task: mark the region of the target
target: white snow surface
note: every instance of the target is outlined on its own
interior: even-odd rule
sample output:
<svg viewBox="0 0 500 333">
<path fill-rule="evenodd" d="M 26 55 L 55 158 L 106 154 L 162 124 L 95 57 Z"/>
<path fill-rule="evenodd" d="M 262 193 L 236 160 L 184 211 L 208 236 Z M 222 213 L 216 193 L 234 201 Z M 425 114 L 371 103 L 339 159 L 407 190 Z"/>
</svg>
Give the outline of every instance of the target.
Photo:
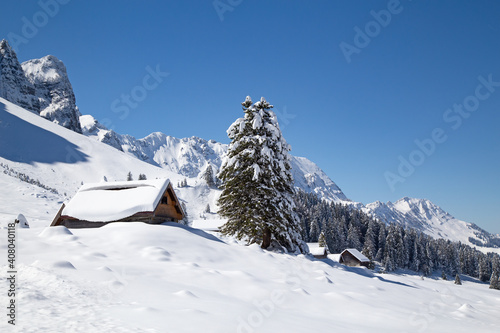
<svg viewBox="0 0 500 333">
<path fill-rule="evenodd" d="M 140 223 L 113 223 L 101 228 L 68 230 L 64 227 L 45 227 L 47 222 L 38 221 L 29 229 L 17 229 L 17 241 L 19 245 L 17 297 L 18 312 L 16 329 L 21 332 L 231 332 L 305 332 L 330 330 L 337 332 L 496 332 L 500 327 L 500 297 L 497 291 L 488 289 L 488 285 L 463 276 L 461 287 L 434 277 L 421 280 L 419 276 L 403 271 L 393 274 L 379 274 L 363 268 L 349 268 L 329 260 L 320 261 L 302 255 L 294 256 L 263 251 L 257 246 L 244 246 L 230 239 L 219 239 L 202 231 L 177 224 L 151 225 Z M 0 277 L 7 277 L 6 256 L 1 256 Z M 12 329 L 3 319 L 0 323 L 0 331 L 9 333 Z M 8 301 L 6 293 L 0 293 L 0 305 Z M 6 238 L 6 229 L 0 231 Z"/>
<path fill-rule="evenodd" d="M 105 222 L 118 220 L 124 218 L 129 217 L 139 212 L 153 212 L 161 199 L 163 194 L 166 190 L 169 183 L 169 179 L 156 179 L 152 180 L 109 182 L 93 184 L 84 184 L 66 206 L 61 214 L 92 222 Z"/>
</svg>

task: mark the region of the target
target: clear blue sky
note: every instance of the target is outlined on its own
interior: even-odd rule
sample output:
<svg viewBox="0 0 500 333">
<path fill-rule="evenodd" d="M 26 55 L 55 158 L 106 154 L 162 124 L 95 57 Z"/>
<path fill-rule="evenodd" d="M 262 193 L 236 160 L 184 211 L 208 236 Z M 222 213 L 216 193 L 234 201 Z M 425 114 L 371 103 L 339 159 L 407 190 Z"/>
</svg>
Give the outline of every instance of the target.
<svg viewBox="0 0 500 333">
<path fill-rule="evenodd" d="M 458 218 L 475 223 L 491 232 L 500 232 L 498 209 L 500 205 L 500 86 L 479 87 L 479 76 L 500 83 L 500 1 L 473 1 L 391 1 L 278 1 L 220 0 L 218 13 L 212 1 L 73 1 L 63 5 L 46 7 L 52 16 L 47 15 L 37 1 L 4 1 L 0 13 L 1 38 L 17 35 L 26 39 L 14 43 L 21 61 L 53 54 L 65 63 L 82 113 L 93 115 L 119 132 L 141 137 L 157 130 L 176 137 L 196 136 L 228 143 L 225 129 L 242 114 L 240 104 L 248 94 L 255 100 L 263 96 L 275 106 L 285 135 L 295 155 L 307 157 L 318 164 L 352 200 L 368 203 L 375 201 L 394 201 L 404 196 L 430 199 Z M 148 67 L 170 73 L 155 87 L 154 81 L 146 81 L 150 90 L 145 90 L 143 81 Z M 441 128 L 434 150 L 426 156 L 414 141 L 431 140 L 435 128 Z M 125 117 L 121 95 L 133 93 L 137 98 Z M 399 155 L 415 164 L 414 170 L 398 172 Z M 461 114 L 453 110 L 454 104 L 469 103 Z M 351 53 L 349 63 L 340 46 L 343 41 Z M 393 189 L 386 181 L 387 172 L 392 173 Z M 370 11 L 379 12 L 379 24 Z M 35 33 L 26 26 L 35 23 Z M 52 4 L 56 0 L 41 0 Z M 368 36 L 357 35 L 359 30 Z"/>
</svg>

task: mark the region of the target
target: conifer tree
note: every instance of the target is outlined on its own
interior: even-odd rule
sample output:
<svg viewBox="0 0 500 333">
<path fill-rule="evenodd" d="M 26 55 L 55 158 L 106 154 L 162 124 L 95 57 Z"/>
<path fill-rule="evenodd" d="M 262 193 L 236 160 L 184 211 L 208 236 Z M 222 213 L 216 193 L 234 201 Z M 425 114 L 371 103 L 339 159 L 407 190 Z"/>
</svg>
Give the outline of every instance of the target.
<svg viewBox="0 0 500 333">
<path fill-rule="evenodd" d="M 354 248 L 362 251 L 360 237 L 358 229 L 354 224 L 355 223 L 351 223 L 349 226 L 347 238 L 349 248 Z"/>
<path fill-rule="evenodd" d="M 375 239 L 375 235 L 374 228 L 375 224 L 371 220 L 368 224 L 368 228 L 365 234 L 365 239 L 363 248 L 362 252 L 368 259 L 372 260 L 374 259 L 376 254 Z"/>
<path fill-rule="evenodd" d="M 383 260 L 385 249 L 386 231 L 385 224 L 381 224 L 379 231 L 378 240 L 378 248 L 377 253 L 375 259 L 376 261 L 380 261 L 381 262 Z"/>
<path fill-rule="evenodd" d="M 209 163 L 208 165 L 202 176 L 202 179 L 204 179 L 209 187 L 215 187 L 215 184 L 213 170 L 211 165 Z"/>
<path fill-rule="evenodd" d="M 324 232 L 321 232 L 318 238 L 318 245 L 321 247 L 326 247 L 325 235 Z"/>
<path fill-rule="evenodd" d="M 289 155 L 290 147 L 283 137 L 278 124 L 276 115 L 271 110 L 272 106 L 263 98 L 254 104 L 249 97 L 242 103 L 245 116 L 236 120 L 228 129 L 228 136 L 231 140 L 226 157 L 222 165 L 219 177 L 223 182 L 221 195 L 219 199 L 220 214 L 229 220 L 221 229 L 222 233 L 228 235 L 234 235 L 239 239 L 245 239 L 250 243 L 261 243 L 261 248 L 269 248 L 272 238 L 291 251 L 308 252 L 307 246 L 302 240 L 300 224 L 294 210 L 295 206 L 292 198 L 293 190 L 293 181 Z"/>
<path fill-rule="evenodd" d="M 457 273 L 455 278 L 455 282 L 453 282 L 457 285 L 462 285 L 460 277 L 458 273 Z"/>
<path fill-rule="evenodd" d="M 133 177 L 131 171 L 129 171 L 129 173 L 127 175 L 127 181 L 132 181 L 133 179 Z"/>
<path fill-rule="evenodd" d="M 490 279 L 490 284 L 489 288 L 491 289 L 495 289 L 500 290 L 500 284 L 498 272 L 495 270 L 494 270 Z"/>
</svg>

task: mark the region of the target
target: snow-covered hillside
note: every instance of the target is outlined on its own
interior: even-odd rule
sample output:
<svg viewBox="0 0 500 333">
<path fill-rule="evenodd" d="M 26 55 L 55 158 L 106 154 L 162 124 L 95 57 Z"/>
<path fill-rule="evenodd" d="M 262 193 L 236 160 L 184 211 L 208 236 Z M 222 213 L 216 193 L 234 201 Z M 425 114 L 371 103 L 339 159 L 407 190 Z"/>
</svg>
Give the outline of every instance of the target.
<svg viewBox="0 0 500 333">
<path fill-rule="evenodd" d="M 37 188 L 36 195 L 45 204 L 49 204 L 48 213 L 52 217 L 57 213 L 58 205 L 53 205 L 54 201 L 60 203 L 71 198 L 83 183 L 120 180 L 125 180 L 129 170 L 136 180 L 140 173 L 145 174 L 149 179 L 160 178 L 169 178 L 174 185 L 184 179 L 182 175 L 151 165 L 100 142 L 60 126 L 5 100 L 0 97 L 0 173 L 2 173 L 2 193 L 9 204 L 5 205 L 0 210 L 8 216 L 14 216 L 21 212 L 18 204 L 8 200 L 10 193 L 6 188 L 18 188 L 24 197 L 32 196 L 33 188 Z M 190 179 L 187 187 L 177 189 L 180 199 L 188 206 L 188 214 L 197 218 L 209 202 L 215 210 L 217 191 L 211 191 L 200 180 Z M 27 201 L 23 206 L 30 206 Z"/>
<path fill-rule="evenodd" d="M 424 278 L 403 272 L 396 274 L 379 274 L 364 268 L 349 268 L 330 260 L 318 261 L 308 257 L 273 253 L 261 250 L 258 245 L 242 246 L 230 239 L 219 239 L 209 234 L 173 223 L 162 225 L 149 225 L 142 223 L 115 223 L 96 229 L 67 229 L 63 227 L 47 227 L 31 221 L 31 229 L 18 229 L 16 238 L 19 245 L 17 298 L 18 312 L 16 329 L 21 332 L 150 332 L 298 332 L 326 331 L 345 332 L 451 332 L 476 333 L 497 332 L 500 328 L 500 297 L 498 291 L 489 289 L 487 285 L 465 277 L 461 286 L 436 278 Z M 11 327 L 3 319 L 0 323 L 0 331 L 9 332 Z M 0 277 L 7 277 L 7 266 L 1 260 Z M 0 293 L 0 304 L 8 302 L 6 293 Z"/>
</svg>

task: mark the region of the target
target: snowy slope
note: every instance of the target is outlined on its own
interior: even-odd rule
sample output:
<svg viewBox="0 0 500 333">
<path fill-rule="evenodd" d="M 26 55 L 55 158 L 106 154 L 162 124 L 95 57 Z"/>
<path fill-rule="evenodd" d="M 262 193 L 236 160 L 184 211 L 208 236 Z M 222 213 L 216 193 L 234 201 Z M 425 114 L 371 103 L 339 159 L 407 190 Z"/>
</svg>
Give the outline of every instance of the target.
<svg viewBox="0 0 500 333">
<path fill-rule="evenodd" d="M 149 179 L 160 178 L 169 178 L 174 186 L 185 177 L 173 172 L 151 165 L 100 142 L 60 126 L 5 100 L 0 97 L 0 172 L 4 173 L 2 191 L 9 179 L 13 182 L 18 183 L 18 178 L 22 178 L 36 184 L 41 193 L 50 194 L 51 209 L 49 214 L 53 217 L 59 208 L 51 204 L 55 200 L 61 203 L 71 198 L 82 184 L 100 182 L 105 178 L 110 181 L 125 180 L 129 170 L 136 180 L 140 173 L 145 174 Z M 217 191 L 210 194 L 205 193 L 207 189 L 202 183 L 195 179 L 190 179 L 186 188 L 176 189 L 180 200 L 188 206 L 188 213 L 192 216 L 198 216 L 209 202 L 217 210 L 214 202 Z M 31 195 L 34 186 L 23 181 L 19 186 L 26 196 Z M 8 213 L 15 216 L 20 212 L 12 208 Z M 8 210 L 12 205 L 8 204 L 2 211 Z M 182 198 L 189 198 L 189 202 Z"/>
<path fill-rule="evenodd" d="M 32 223 L 32 228 L 17 230 L 18 244 L 22 244 L 18 265 L 18 320 L 16 328 L 21 332 L 150 332 L 298 332 L 330 331 L 341 332 L 478 332 L 497 332 L 500 328 L 500 297 L 498 291 L 488 289 L 488 285 L 463 277 L 461 286 L 435 278 L 422 280 L 417 275 L 397 274 L 378 274 L 364 268 L 348 268 L 330 260 L 318 261 L 309 257 L 284 255 L 263 251 L 257 246 L 242 246 L 229 239 L 219 239 L 202 231 L 171 223 L 163 225 L 149 225 L 141 223 L 116 223 L 97 229 L 67 229 L 63 227 L 45 228 Z M 7 275 L 4 255 L 0 268 L 2 280 Z M 8 333 L 11 329 L 3 319 L 0 323 L 0 331 Z M 0 293 L 0 304 L 8 301 L 5 293 Z"/>
</svg>

